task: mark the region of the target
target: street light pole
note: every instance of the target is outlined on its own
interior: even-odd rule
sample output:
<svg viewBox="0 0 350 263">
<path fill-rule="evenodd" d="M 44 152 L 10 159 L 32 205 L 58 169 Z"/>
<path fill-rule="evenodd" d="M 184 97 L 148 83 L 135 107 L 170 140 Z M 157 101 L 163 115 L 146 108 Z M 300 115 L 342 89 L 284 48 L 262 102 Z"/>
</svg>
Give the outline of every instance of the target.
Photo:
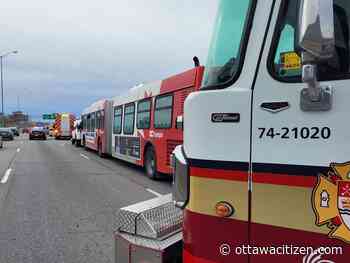
<svg viewBox="0 0 350 263">
<path fill-rule="evenodd" d="M 1 114 L 4 118 L 4 95 L 3 78 L 3 58 L 11 54 L 16 54 L 19 52 L 17 51 L 13 51 L 6 53 L 0 56 L 0 63 L 1 79 Z"/>
<path fill-rule="evenodd" d="M 3 86 L 3 56 L 0 56 L 1 72 L 1 114 L 3 117 L 4 113 L 4 101 Z"/>
</svg>

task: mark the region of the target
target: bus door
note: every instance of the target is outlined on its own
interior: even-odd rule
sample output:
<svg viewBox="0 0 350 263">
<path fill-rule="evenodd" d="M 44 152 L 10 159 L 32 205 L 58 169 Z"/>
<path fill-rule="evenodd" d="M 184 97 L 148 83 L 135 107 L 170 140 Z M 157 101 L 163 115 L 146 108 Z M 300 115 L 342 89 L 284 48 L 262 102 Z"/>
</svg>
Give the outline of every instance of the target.
<svg viewBox="0 0 350 263">
<path fill-rule="evenodd" d="M 250 262 L 330 262 L 343 263 L 348 262 L 350 253 L 350 136 L 348 124 L 350 92 L 349 45 L 349 28 L 350 6 L 347 1 L 335 0 L 333 5 L 335 26 L 335 51 L 332 58 L 317 65 L 320 84 L 323 88 L 322 103 L 311 101 L 306 84 L 301 81 L 302 68 L 300 55 L 296 46 L 297 25 L 298 23 L 297 0 L 276 1 L 276 7 L 271 19 L 271 25 L 278 25 L 269 29 L 253 93 L 252 148 L 252 184 L 250 245 L 254 247 Z"/>
</svg>

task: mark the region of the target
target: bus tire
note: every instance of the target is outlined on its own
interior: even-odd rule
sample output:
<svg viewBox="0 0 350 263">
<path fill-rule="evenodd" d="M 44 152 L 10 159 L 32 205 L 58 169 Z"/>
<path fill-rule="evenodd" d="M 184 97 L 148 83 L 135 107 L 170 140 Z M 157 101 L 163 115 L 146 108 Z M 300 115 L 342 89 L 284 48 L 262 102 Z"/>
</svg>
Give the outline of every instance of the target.
<svg viewBox="0 0 350 263">
<path fill-rule="evenodd" d="M 158 178 L 157 166 L 156 155 L 154 148 L 152 146 L 148 146 L 150 147 L 147 147 L 145 155 L 145 165 L 144 163 L 145 170 L 147 175 L 150 179 L 155 180 Z"/>
</svg>

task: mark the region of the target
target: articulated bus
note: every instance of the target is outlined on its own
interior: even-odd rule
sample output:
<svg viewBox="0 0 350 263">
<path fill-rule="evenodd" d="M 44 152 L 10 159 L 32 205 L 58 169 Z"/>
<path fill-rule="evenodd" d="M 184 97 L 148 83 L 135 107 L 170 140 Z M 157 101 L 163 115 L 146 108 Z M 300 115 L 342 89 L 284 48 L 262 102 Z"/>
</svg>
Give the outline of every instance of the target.
<svg viewBox="0 0 350 263">
<path fill-rule="evenodd" d="M 170 160 L 170 156 L 175 147 L 183 143 L 183 112 L 184 102 L 187 96 L 192 92 L 199 89 L 204 71 L 204 68 L 199 66 L 182 73 L 163 80 L 137 86 L 129 90 L 127 94 L 123 96 L 119 96 L 112 99 L 105 99 L 96 102 L 84 110 L 82 114 L 82 123 L 83 127 L 82 136 L 82 146 L 98 152 L 100 156 L 109 155 L 113 157 L 145 167 L 147 174 L 150 178 L 154 179 L 161 174 L 171 174 Z"/>
<path fill-rule="evenodd" d="M 200 88 L 204 67 L 197 67 L 193 69 L 171 77 L 164 80 L 138 86 L 130 90 L 126 96 L 113 98 L 113 118 L 112 141 L 112 156 L 145 167 L 146 173 L 150 178 L 155 179 L 160 173 L 169 174 L 172 172 L 170 165 L 170 156 L 175 147 L 183 143 L 183 108 L 186 97 L 192 92 Z"/>
<path fill-rule="evenodd" d="M 103 157 L 105 155 L 111 154 L 111 144 L 110 140 L 111 136 L 110 124 L 111 126 L 112 103 L 110 100 L 104 99 L 94 103 L 89 107 L 85 109 L 82 113 L 82 122 L 83 126 L 82 135 L 82 146 L 86 148 L 94 150 L 98 152 L 99 156 Z"/>
</svg>

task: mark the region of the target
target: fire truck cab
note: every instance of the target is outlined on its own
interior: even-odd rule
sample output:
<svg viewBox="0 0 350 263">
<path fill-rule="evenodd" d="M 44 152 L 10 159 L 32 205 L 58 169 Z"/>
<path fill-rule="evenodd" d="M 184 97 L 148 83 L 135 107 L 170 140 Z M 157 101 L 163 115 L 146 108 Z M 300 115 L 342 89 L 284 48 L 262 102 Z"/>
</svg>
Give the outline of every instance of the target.
<svg viewBox="0 0 350 263">
<path fill-rule="evenodd" d="M 347 123 L 349 117 L 350 85 L 350 2 L 345 0 L 220 0 L 218 15 L 209 52 L 201 90 L 190 94 L 185 103 L 184 116 L 184 144 L 174 150 L 174 198 L 177 206 L 184 209 L 183 235 L 184 239 L 183 261 L 187 263 L 248 262 L 329 262 L 344 263 L 350 260 L 350 134 Z"/>
</svg>

